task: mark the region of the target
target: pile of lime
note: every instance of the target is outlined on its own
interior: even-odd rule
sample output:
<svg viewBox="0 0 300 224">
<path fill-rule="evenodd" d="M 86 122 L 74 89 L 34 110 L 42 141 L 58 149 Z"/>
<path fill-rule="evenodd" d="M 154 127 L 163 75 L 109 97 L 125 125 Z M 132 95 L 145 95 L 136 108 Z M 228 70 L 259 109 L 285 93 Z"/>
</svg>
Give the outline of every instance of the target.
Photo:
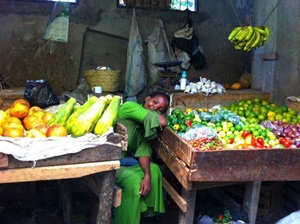
<svg viewBox="0 0 300 224">
<path fill-rule="evenodd" d="M 300 123 L 300 113 L 295 110 L 284 105 L 279 106 L 269 101 L 262 99 L 258 98 L 254 98 L 253 100 L 242 99 L 236 103 L 232 103 L 227 108 L 232 111 L 237 115 L 245 117 L 249 123 L 259 123 L 265 120 L 270 120 L 271 122 L 276 121 L 281 121 L 289 123 L 294 124 Z"/>
</svg>

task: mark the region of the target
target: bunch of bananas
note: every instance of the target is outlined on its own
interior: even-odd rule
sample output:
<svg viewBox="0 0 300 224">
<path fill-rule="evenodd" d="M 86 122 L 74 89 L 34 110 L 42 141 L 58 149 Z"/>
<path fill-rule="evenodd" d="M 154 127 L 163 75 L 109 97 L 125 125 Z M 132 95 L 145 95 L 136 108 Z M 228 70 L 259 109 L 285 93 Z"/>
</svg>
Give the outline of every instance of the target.
<svg viewBox="0 0 300 224">
<path fill-rule="evenodd" d="M 228 40 L 234 44 L 235 49 L 240 50 L 249 51 L 252 49 L 254 49 L 262 46 L 267 42 L 270 35 L 270 30 L 268 27 L 264 26 L 240 26 L 235 28 L 234 28 L 231 32 L 228 37 Z"/>
</svg>

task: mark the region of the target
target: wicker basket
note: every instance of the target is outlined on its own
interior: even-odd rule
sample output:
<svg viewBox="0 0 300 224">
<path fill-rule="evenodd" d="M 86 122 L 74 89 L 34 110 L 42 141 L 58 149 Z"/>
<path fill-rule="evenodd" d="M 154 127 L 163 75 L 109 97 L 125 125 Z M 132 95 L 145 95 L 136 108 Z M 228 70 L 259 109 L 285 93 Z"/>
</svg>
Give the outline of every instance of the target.
<svg viewBox="0 0 300 224">
<path fill-rule="evenodd" d="M 87 81 L 91 89 L 92 88 L 95 86 L 102 86 L 103 93 L 104 92 L 118 92 L 118 89 L 120 81 L 121 70 L 86 70 L 83 75 L 84 77 Z"/>
</svg>

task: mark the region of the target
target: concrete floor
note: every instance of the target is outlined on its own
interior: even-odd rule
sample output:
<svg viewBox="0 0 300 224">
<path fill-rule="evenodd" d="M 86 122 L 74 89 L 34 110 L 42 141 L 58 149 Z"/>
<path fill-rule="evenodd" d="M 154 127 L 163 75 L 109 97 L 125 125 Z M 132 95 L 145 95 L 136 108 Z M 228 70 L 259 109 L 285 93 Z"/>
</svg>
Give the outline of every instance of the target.
<svg viewBox="0 0 300 224">
<path fill-rule="evenodd" d="M 63 210 L 59 190 L 59 186 L 56 181 L 40 182 L 24 183 L 0 185 L 0 224 L 63 224 Z M 93 205 L 95 205 L 97 198 L 87 187 L 78 180 L 72 180 L 73 220 L 73 224 L 91 224 Z M 166 194 L 166 200 L 165 202 L 167 213 L 157 218 L 143 218 L 140 224 L 176 224 L 178 221 L 178 208 L 174 202 Z M 196 224 L 196 220 L 200 210 L 203 211 L 203 207 L 208 210 L 212 208 L 218 210 L 220 207 L 214 205 L 215 202 L 210 200 L 206 191 L 200 191 L 197 195 L 194 223 Z M 276 211 L 268 217 L 258 217 L 257 224 L 272 224 L 277 220 L 285 216 L 287 214 L 282 210 Z"/>
</svg>

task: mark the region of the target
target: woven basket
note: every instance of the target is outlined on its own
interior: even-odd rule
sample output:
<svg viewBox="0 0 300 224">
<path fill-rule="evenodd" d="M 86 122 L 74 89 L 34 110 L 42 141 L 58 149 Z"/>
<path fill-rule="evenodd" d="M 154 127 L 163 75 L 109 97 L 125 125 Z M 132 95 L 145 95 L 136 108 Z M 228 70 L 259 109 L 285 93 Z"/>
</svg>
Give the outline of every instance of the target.
<svg viewBox="0 0 300 224">
<path fill-rule="evenodd" d="M 84 77 L 87 81 L 91 89 L 95 86 L 102 86 L 103 93 L 104 92 L 117 92 L 118 90 L 119 85 L 120 81 L 121 70 L 86 70 L 83 75 Z"/>
</svg>

